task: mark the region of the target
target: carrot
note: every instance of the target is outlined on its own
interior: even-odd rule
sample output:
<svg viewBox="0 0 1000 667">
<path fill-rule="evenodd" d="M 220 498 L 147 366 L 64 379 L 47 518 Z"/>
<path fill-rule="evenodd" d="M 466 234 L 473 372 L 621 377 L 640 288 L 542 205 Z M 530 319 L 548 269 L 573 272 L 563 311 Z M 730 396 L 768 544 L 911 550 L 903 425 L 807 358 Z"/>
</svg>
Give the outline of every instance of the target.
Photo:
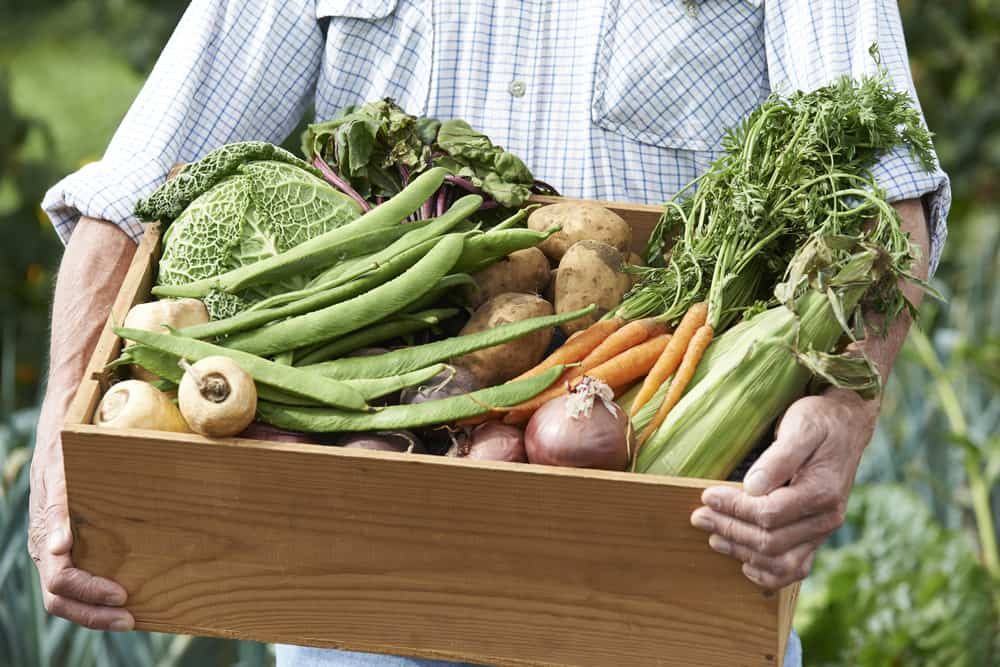
<svg viewBox="0 0 1000 667">
<path fill-rule="evenodd" d="M 714 333 L 712 326 L 707 324 L 698 328 L 691 340 L 661 405 L 653 419 L 639 437 L 636 454 L 642 445 L 659 427 L 665 420 L 671 410 L 679 401 L 691 380 L 700 361 L 713 339 Z"/>
<path fill-rule="evenodd" d="M 619 390 L 646 374 L 662 353 L 671 338 L 671 334 L 661 334 L 627 350 L 587 372 L 586 376 L 603 381 L 614 389 Z M 579 377 L 566 380 L 565 376 L 560 382 L 533 399 L 511 408 L 503 421 L 509 424 L 522 424 L 528 420 L 536 410 L 550 400 L 566 393 L 580 381 Z"/>
<path fill-rule="evenodd" d="M 622 353 L 635 347 L 665 331 L 665 325 L 653 317 L 633 321 L 622 327 L 610 335 L 592 350 L 582 361 L 579 367 L 570 370 L 576 377 L 589 372 Z"/>
<path fill-rule="evenodd" d="M 708 305 L 702 302 L 691 306 L 685 314 L 677 328 L 672 339 L 647 376 L 632 406 L 631 416 L 635 416 L 638 412 L 653 396 L 662 384 L 676 371 L 691 340 L 698 328 L 705 324 L 707 317 Z"/>
<path fill-rule="evenodd" d="M 535 376 L 554 366 L 576 363 L 588 356 L 594 349 L 606 340 L 622 327 L 624 321 L 618 318 L 613 318 L 606 320 L 600 320 L 584 330 L 575 333 L 562 345 L 540 363 L 512 380 L 517 381 Z"/>
</svg>

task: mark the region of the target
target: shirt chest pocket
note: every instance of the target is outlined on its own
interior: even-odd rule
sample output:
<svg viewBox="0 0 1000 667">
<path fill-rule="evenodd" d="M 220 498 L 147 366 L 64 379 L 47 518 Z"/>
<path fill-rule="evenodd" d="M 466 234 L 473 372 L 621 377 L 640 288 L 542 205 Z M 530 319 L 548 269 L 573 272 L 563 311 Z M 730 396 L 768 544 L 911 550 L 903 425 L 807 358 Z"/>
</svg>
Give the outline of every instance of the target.
<svg viewBox="0 0 1000 667">
<path fill-rule="evenodd" d="M 378 19 L 388 17 L 396 8 L 397 0 L 316 0 L 316 14 L 318 18 L 338 17 L 364 19 Z"/>
<path fill-rule="evenodd" d="M 769 91 L 764 43 L 763 11 L 757 2 L 739 0 L 607 0 L 599 41 L 591 111 L 594 124 L 639 142 L 677 149 L 706 151 L 718 149 L 725 130 L 735 125 L 766 97 Z"/>
</svg>

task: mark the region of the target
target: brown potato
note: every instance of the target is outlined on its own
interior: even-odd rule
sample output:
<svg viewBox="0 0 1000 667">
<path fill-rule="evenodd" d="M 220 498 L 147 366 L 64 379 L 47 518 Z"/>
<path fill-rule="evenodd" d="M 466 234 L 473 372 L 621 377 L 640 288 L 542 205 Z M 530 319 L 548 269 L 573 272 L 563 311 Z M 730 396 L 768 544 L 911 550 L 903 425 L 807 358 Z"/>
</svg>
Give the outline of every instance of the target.
<svg viewBox="0 0 1000 667">
<path fill-rule="evenodd" d="M 541 361 L 549 345 L 553 333 L 552 329 L 543 329 L 515 340 L 454 358 L 452 362 L 469 370 L 485 386 L 492 386 L 506 381 L 531 368 Z M 534 294 L 507 293 L 495 297 L 478 308 L 459 334 L 463 335 L 488 330 L 504 324 L 552 314 L 554 309 L 551 304 Z"/>
<path fill-rule="evenodd" d="M 597 304 L 597 310 L 594 314 L 560 325 L 566 336 L 587 328 L 610 310 L 618 306 L 632 285 L 631 277 L 621 271 L 623 262 L 622 254 L 614 247 L 598 241 L 584 240 L 576 243 L 568 250 L 559 265 L 554 286 L 556 313 L 564 313 L 583 308 L 591 304 Z"/>
<path fill-rule="evenodd" d="M 544 291 L 549 282 L 550 268 L 547 258 L 539 248 L 529 248 L 514 252 L 492 265 L 474 274 L 473 277 L 479 288 L 478 294 L 470 288 L 468 298 L 470 305 L 476 307 L 500 294 L 511 293 L 537 294 Z"/>
<path fill-rule="evenodd" d="M 623 218 L 609 210 L 595 203 L 580 201 L 570 201 L 544 206 L 532 212 L 527 221 L 528 228 L 538 231 L 543 231 L 555 224 L 560 224 L 563 229 L 550 237 L 539 246 L 544 253 L 555 262 L 561 261 L 569 247 L 580 240 L 594 240 L 603 242 L 624 253 L 629 252 L 632 238 L 631 228 Z"/>
</svg>

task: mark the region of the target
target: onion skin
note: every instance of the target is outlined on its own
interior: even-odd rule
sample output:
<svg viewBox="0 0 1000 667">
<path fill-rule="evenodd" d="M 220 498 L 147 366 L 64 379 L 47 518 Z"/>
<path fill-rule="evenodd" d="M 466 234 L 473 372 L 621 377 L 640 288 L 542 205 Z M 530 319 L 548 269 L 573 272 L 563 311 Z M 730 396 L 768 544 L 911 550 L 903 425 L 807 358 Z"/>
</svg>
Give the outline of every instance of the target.
<svg viewBox="0 0 1000 667">
<path fill-rule="evenodd" d="M 401 390 L 399 404 L 418 404 L 469 393 L 483 388 L 472 372 L 462 366 L 452 366 L 419 387 L 412 387 Z M 430 453 L 437 455 L 445 454 L 453 446 L 465 447 L 468 441 L 467 434 L 464 429 L 456 429 L 446 425 L 419 429 L 416 432 Z"/>
<path fill-rule="evenodd" d="M 524 434 L 518 427 L 504 424 L 498 421 L 489 421 L 477 426 L 472 432 L 470 441 L 467 447 L 460 448 L 457 456 L 465 458 L 481 460 L 515 462 L 528 462 L 524 439 Z"/>
<path fill-rule="evenodd" d="M 612 403 L 612 413 L 602 400 L 595 401 L 589 416 L 571 417 L 567 409 L 568 394 L 553 399 L 539 408 L 528 422 L 525 432 L 525 445 L 529 461 L 536 464 L 624 471 L 628 464 L 630 450 L 630 431 L 628 418 L 622 410 Z"/>
<path fill-rule="evenodd" d="M 424 446 L 418 438 L 410 431 L 385 431 L 365 433 L 356 433 L 346 434 L 337 440 L 337 444 L 345 448 L 365 449 L 375 451 L 388 451 L 404 453 L 426 453 Z"/>
<path fill-rule="evenodd" d="M 315 444 L 321 442 L 318 438 L 309 434 L 300 433 L 282 430 L 262 422 L 253 421 L 236 437 L 250 439 L 279 442 L 300 443 L 308 443 Z"/>
</svg>

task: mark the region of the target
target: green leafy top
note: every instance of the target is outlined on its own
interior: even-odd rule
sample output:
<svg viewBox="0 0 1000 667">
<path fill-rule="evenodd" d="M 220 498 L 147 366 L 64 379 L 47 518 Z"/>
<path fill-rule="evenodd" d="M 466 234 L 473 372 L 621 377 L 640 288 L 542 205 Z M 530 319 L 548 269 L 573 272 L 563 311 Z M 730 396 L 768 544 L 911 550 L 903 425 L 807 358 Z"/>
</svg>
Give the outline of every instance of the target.
<svg viewBox="0 0 1000 667">
<path fill-rule="evenodd" d="M 238 171 L 243 164 L 253 161 L 267 160 L 287 163 L 304 170 L 315 176 L 321 176 L 317 170 L 281 147 L 262 141 L 249 141 L 228 144 L 211 151 L 198 161 L 187 164 L 175 177 L 169 180 L 148 197 L 139 201 L 134 210 L 136 216 L 143 220 L 168 222 L 179 216 L 190 203 L 214 186 Z"/>
<path fill-rule="evenodd" d="M 667 203 L 661 221 L 650 238 L 646 260 L 653 268 L 641 270 L 642 279 L 618 312 L 629 318 L 659 313 L 676 320 L 694 302 L 708 300 L 712 326 L 725 327 L 762 296 L 767 299 L 798 248 L 815 235 L 863 236 L 886 251 L 889 260 L 905 272 L 912 263 L 912 251 L 897 216 L 869 171 L 885 152 L 906 146 L 928 170 L 933 164 L 931 138 L 908 94 L 895 91 L 885 72 L 857 81 L 845 77 L 830 85 L 808 93 L 798 92 L 786 98 L 774 94 L 722 140 L 725 152 L 696 183 L 695 193 L 683 192 Z M 892 314 L 903 308 L 900 291 L 882 287 L 882 307 Z M 866 234 L 864 225 L 875 219 L 875 228 Z M 664 254 L 671 239 L 677 239 L 668 257 Z"/>
<path fill-rule="evenodd" d="M 302 137 L 303 152 L 309 161 L 320 155 L 364 199 L 393 196 L 400 191 L 408 179 L 432 166 L 446 167 L 467 188 L 479 189 L 504 207 L 518 207 L 529 198 L 536 180 L 520 158 L 506 151 L 462 120 L 444 120 L 409 115 L 389 98 L 357 106 L 348 106 L 338 112 L 332 120 L 308 126 Z"/>
</svg>

